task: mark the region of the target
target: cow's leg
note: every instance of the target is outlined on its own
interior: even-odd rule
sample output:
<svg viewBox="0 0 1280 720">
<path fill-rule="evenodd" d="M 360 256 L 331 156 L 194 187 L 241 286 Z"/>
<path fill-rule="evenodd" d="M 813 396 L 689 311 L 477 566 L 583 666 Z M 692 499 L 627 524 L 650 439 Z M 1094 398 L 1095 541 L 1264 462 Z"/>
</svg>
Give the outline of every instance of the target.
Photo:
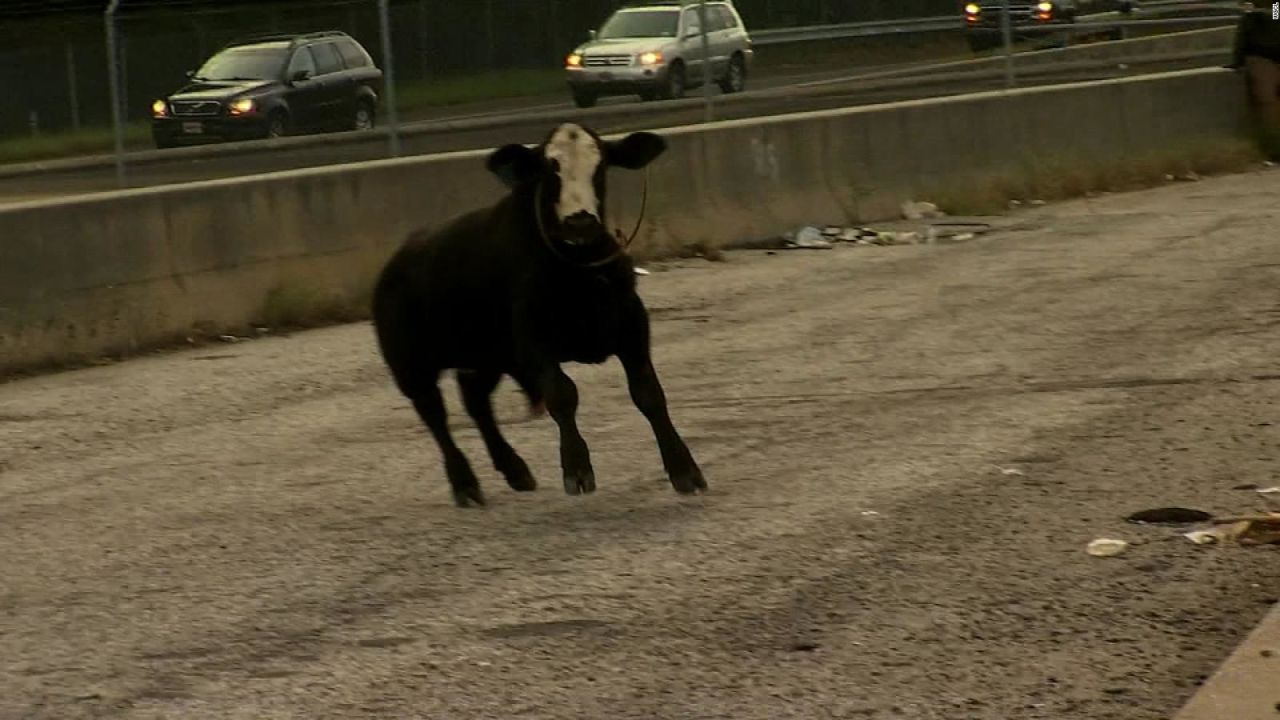
<svg viewBox="0 0 1280 720">
<path fill-rule="evenodd" d="M 546 409 L 560 429 L 560 451 L 565 491 L 568 495 L 590 494 L 596 490 L 596 483 L 588 448 L 576 425 L 576 413 L 579 400 L 578 391 L 574 382 L 557 364 L 538 373 Z"/>
<path fill-rule="evenodd" d="M 434 381 L 417 386 L 411 399 L 416 410 L 422 420 L 431 431 L 442 453 L 448 479 L 452 488 L 455 503 L 460 507 L 466 508 L 473 502 L 478 505 L 486 505 L 477 478 L 465 456 L 456 445 L 448 429 L 446 409 L 438 386 Z"/>
<path fill-rule="evenodd" d="M 707 490 L 707 484 L 701 471 L 686 444 L 675 428 L 669 416 L 666 398 L 651 359 L 648 317 L 638 298 L 633 301 L 628 313 L 622 344 L 618 356 L 624 368 L 632 400 L 648 421 L 655 435 L 665 469 L 675 490 L 682 494 L 694 494 Z"/>
<path fill-rule="evenodd" d="M 477 425 L 496 469 L 504 476 L 510 487 L 517 491 L 528 492 L 536 489 L 536 482 L 527 465 L 501 434 L 492 408 L 491 397 L 501 378 L 501 374 L 484 371 L 458 371 L 457 379 L 466 409 Z"/>
</svg>

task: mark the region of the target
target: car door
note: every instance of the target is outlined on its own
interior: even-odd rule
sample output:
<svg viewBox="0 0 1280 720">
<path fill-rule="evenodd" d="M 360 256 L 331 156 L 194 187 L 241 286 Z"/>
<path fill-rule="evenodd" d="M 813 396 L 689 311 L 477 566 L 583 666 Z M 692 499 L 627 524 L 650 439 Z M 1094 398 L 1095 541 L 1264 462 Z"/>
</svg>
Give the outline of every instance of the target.
<svg viewBox="0 0 1280 720">
<path fill-rule="evenodd" d="M 321 128 L 340 127 L 354 114 L 354 102 L 347 103 L 346 96 L 351 94 L 348 87 L 351 80 L 347 73 L 339 52 L 332 42 L 321 42 L 310 46 L 317 68 L 317 79 L 321 86 L 317 121 Z"/>
<path fill-rule="evenodd" d="M 728 61 L 733 49 L 734 19 L 726 6 L 722 3 L 717 3 L 713 5 L 709 4 L 707 10 L 709 15 L 712 19 L 711 34 L 713 63 L 714 63 L 713 77 L 718 79 L 724 77 L 727 72 Z"/>
<path fill-rule="evenodd" d="M 314 57 L 307 46 L 296 49 L 290 60 L 286 74 L 286 80 L 291 86 L 287 94 L 289 106 L 291 124 L 297 129 L 309 129 L 315 126 L 321 114 L 324 89 L 317 75 L 317 68 Z M 306 78 L 297 79 L 300 72 L 307 72 Z"/>
<path fill-rule="evenodd" d="M 692 84 L 701 82 L 704 57 L 698 6 L 685 8 L 682 15 L 680 36 L 682 52 L 687 70 L 686 76 Z"/>
</svg>

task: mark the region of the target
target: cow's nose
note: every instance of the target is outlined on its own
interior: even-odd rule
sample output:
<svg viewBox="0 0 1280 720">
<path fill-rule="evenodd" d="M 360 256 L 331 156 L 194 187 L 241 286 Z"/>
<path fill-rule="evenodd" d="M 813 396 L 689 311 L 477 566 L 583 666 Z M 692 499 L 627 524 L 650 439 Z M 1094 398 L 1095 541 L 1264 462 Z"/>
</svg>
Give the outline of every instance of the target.
<svg viewBox="0 0 1280 720">
<path fill-rule="evenodd" d="M 575 213 L 564 220 L 564 224 L 568 229 L 581 231 L 593 229 L 598 223 L 594 216 L 584 211 Z"/>
</svg>

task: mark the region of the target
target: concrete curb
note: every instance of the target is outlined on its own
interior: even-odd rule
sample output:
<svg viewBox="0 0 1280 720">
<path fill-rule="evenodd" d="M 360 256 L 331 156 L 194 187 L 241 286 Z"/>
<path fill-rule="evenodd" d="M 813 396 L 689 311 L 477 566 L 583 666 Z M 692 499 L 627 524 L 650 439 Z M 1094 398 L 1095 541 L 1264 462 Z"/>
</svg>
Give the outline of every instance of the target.
<svg viewBox="0 0 1280 720">
<path fill-rule="evenodd" d="M 1171 720 L 1275 720 L 1280 717 L 1280 604 L 1276 604 L 1272 609 L 1209 679 Z"/>
</svg>

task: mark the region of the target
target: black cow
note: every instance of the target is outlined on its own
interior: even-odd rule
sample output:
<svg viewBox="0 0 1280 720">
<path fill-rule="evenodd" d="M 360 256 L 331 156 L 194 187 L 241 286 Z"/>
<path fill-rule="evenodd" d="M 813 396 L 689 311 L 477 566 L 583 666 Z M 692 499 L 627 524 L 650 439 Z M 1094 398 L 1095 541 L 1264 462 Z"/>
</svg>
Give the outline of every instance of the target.
<svg viewBox="0 0 1280 720">
<path fill-rule="evenodd" d="M 476 476 L 450 435 L 438 382 L 442 370 L 455 369 L 465 406 L 480 431 L 495 467 L 515 491 L 535 491 L 536 482 L 526 464 L 499 432 L 490 397 L 504 374 L 512 378 L 524 393 L 535 416 L 548 411 L 559 427 L 564 488 L 569 495 L 595 492 L 596 483 L 587 445 L 576 427 L 577 387 L 560 367 L 567 362 L 599 364 L 616 355 L 624 367 L 632 399 L 653 428 L 669 480 L 680 494 L 696 494 L 707 488 L 702 472 L 669 418 L 664 392 L 651 362 L 648 312 L 637 293 L 633 263 L 604 225 L 607 167 L 642 169 L 667 149 L 664 139 L 652 133 L 636 132 L 618 141 L 605 141 L 593 131 L 574 124 L 561 124 L 536 149 L 516 144 L 500 147 L 487 158 L 487 166 L 511 191 L 494 206 L 464 215 L 435 233 L 414 232 L 384 267 L 374 291 L 373 310 L 379 348 L 397 384 L 437 440 L 456 502 L 461 507 L 486 504 Z"/>
</svg>

